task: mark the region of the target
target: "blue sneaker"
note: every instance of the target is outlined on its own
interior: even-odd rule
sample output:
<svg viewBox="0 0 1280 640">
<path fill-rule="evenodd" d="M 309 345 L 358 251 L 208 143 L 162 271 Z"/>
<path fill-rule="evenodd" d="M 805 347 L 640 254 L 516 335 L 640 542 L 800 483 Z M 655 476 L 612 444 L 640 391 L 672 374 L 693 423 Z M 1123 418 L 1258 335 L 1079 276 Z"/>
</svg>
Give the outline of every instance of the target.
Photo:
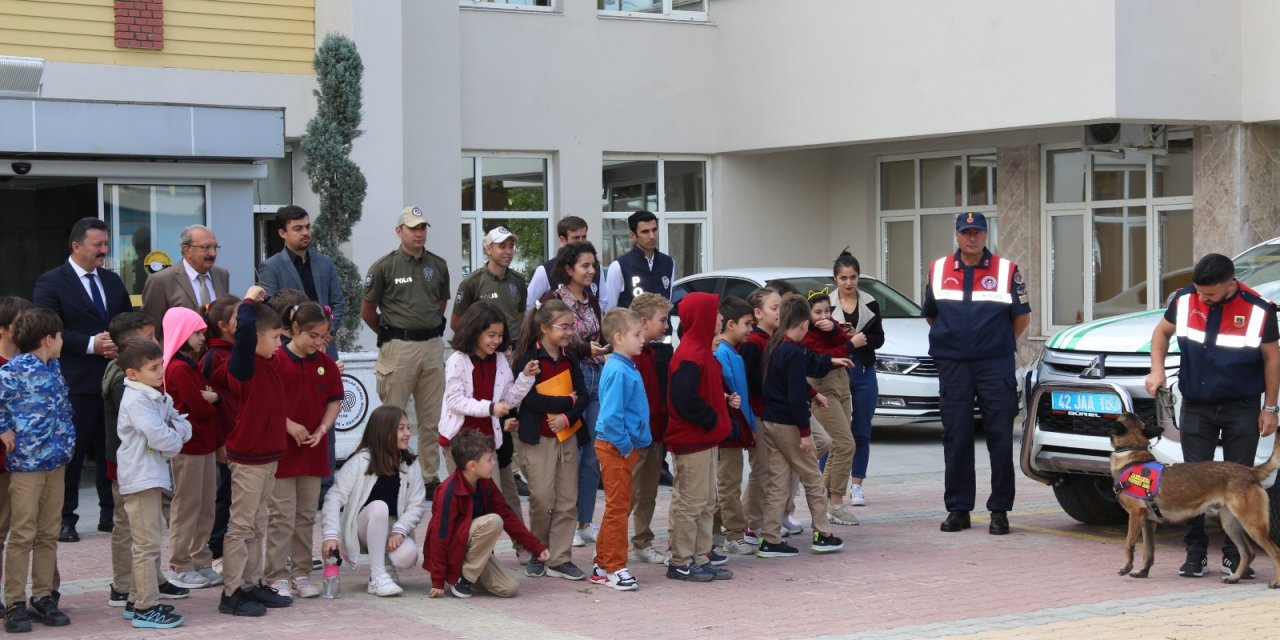
<svg viewBox="0 0 1280 640">
<path fill-rule="evenodd" d="M 666 574 L 669 579 L 673 579 L 694 582 L 709 582 L 714 580 L 714 575 L 708 571 L 704 570 L 698 565 L 691 564 L 679 565 L 673 564 L 669 565 Z"/>
<path fill-rule="evenodd" d="M 703 565 L 699 565 L 699 570 L 703 572 L 711 575 L 713 580 L 727 580 L 733 578 L 733 572 L 726 568 L 707 563 Z"/>
<path fill-rule="evenodd" d="M 168 629 L 177 627 L 183 624 L 185 618 L 176 614 L 172 606 L 158 604 L 150 608 L 136 611 L 132 620 L 132 627 L 137 628 Z"/>
<path fill-rule="evenodd" d="M 714 547 L 707 556 L 713 566 L 719 566 L 728 562 L 729 558 L 723 554 L 717 553 Z"/>
</svg>

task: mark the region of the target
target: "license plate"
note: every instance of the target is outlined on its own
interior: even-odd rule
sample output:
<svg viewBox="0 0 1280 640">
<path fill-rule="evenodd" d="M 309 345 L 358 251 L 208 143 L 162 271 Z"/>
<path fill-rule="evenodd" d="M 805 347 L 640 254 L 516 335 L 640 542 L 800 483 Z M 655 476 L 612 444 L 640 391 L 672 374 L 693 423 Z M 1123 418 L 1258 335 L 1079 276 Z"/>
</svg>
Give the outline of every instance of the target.
<svg viewBox="0 0 1280 640">
<path fill-rule="evenodd" d="M 1051 395 L 1052 409 L 1074 415 L 1095 416 L 1117 416 L 1124 412 L 1120 398 L 1114 394 L 1106 393 L 1072 392 L 1053 391 Z"/>
</svg>

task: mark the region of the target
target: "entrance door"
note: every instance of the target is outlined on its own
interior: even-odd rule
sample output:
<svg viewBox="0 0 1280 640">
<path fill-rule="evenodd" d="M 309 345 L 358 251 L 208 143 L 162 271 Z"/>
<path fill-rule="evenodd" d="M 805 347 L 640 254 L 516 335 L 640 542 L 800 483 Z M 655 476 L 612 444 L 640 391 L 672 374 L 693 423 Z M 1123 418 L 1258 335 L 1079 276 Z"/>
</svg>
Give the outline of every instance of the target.
<svg viewBox="0 0 1280 640">
<path fill-rule="evenodd" d="M 76 178 L 15 176 L 11 180 L 0 182 L 0 261 L 0 295 L 13 295 L 31 299 L 37 276 L 67 260 L 69 253 L 68 238 L 75 221 L 85 217 L 97 217 L 97 181 L 92 178 Z"/>
</svg>

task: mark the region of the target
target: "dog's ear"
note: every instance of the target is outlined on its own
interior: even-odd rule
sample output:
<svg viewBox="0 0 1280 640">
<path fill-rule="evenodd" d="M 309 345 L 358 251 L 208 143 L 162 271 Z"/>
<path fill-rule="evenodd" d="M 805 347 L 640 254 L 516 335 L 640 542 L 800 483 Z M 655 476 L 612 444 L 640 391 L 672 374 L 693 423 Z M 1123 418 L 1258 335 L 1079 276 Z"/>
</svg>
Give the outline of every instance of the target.
<svg viewBox="0 0 1280 640">
<path fill-rule="evenodd" d="M 1111 423 L 1111 435 L 1116 436 L 1124 435 L 1127 431 L 1127 426 L 1123 418 Z"/>
</svg>

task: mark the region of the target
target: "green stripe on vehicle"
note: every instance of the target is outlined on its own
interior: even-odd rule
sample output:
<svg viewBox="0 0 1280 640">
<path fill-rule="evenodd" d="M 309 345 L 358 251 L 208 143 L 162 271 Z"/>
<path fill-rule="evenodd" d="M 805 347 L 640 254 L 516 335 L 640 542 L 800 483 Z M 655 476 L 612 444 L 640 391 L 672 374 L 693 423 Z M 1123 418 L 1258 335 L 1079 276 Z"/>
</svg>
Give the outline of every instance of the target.
<svg viewBox="0 0 1280 640">
<path fill-rule="evenodd" d="M 1086 330 L 1073 335 L 1070 342 L 1066 348 L 1070 350 L 1074 349 L 1085 336 L 1097 329 L 1131 319 L 1137 317 L 1153 316 L 1157 314 L 1163 314 L 1164 312 L 1160 310 L 1154 311 L 1140 312 L 1133 314 L 1127 314 L 1103 321 L 1090 327 Z"/>
</svg>

